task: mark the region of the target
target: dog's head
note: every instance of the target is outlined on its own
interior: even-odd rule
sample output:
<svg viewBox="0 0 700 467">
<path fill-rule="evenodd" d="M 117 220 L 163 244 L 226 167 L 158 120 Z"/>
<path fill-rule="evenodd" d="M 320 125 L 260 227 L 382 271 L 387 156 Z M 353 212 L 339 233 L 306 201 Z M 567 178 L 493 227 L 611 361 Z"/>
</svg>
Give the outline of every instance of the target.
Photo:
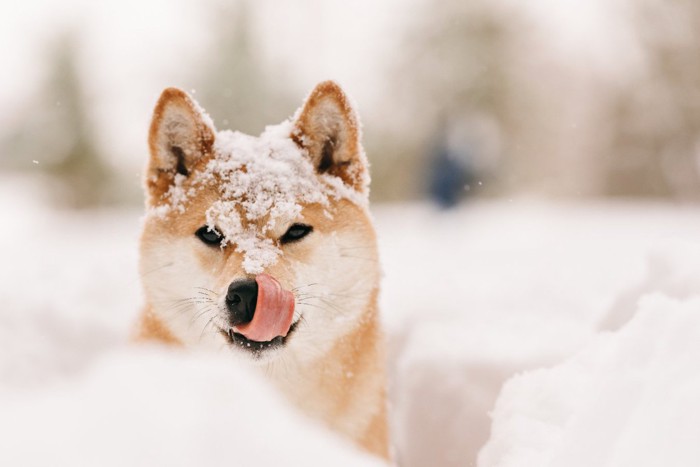
<svg viewBox="0 0 700 467">
<path fill-rule="evenodd" d="M 146 178 L 147 212 L 141 244 L 141 271 L 146 297 L 152 311 L 174 338 L 185 344 L 231 349 L 238 354 L 263 362 L 292 351 L 311 358 L 331 346 L 336 339 L 359 326 L 370 311 L 377 292 L 378 271 L 375 236 L 367 211 L 369 175 L 366 159 L 360 143 L 360 128 L 358 118 L 343 91 L 333 82 L 323 82 L 315 88 L 295 116 L 279 125 L 268 127 L 258 138 L 231 131 L 216 131 L 210 119 L 188 95 L 179 89 L 165 89 L 156 106 L 149 134 L 150 158 Z"/>
</svg>

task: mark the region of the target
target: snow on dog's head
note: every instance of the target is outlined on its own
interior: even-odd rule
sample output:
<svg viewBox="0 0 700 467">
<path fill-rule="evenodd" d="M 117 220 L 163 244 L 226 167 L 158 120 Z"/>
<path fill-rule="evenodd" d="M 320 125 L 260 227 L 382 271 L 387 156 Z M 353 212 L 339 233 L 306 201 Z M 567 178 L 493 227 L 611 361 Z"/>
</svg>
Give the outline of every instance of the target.
<svg viewBox="0 0 700 467">
<path fill-rule="evenodd" d="M 206 302 L 213 309 L 211 313 L 197 309 L 182 313 L 161 311 L 161 318 L 173 325 L 170 330 L 176 339 L 185 341 L 192 311 L 208 317 L 211 328 L 228 333 L 230 340 L 236 341 L 237 325 L 225 322 L 230 288 L 236 280 L 252 280 L 262 274 L 273 276 L 286 291 L 297 290 L 293 326 L 303 316 L 313 315 L 312 306 L 328 308 L 314 303 L 314 299 L 300 300 L 301 296 L 322 299 L 337 289 L 360 287 L 359 300 L 369 299 L 370 291 L 360 288 L 367 280 L 351 272 L 361 268 L 342 248 L 365 246 L 373 258 L 375 254 L 374 237 L 367 213 L 369 176 L 366 158 L 360 143 L 360 125 L 356 114 L 342 90 L 334 82 L 324 82 L 317 86 L 292 118 L 278 125 L 270 126 L 258 137 L 227 130 L 217 132 L 212 121 L 193 99 L 181 90 L 171 88 L 164 91 L 156 107 L 149 135 L 150 159 L 147 171 L 147 213 L 142 244 L 142 273 L 147 296 L 157 314 L 159 301 L 191 299 L 190 308 L 197 308 L 195 301 Z M 329 271 L 342 276 L 329 281 Z M 199 334 L 209 334 L 205 324 Z M 148 272 L 153 268 L 164 268 L 159 272 Z"/>
<path fill-rule="evenodd" d="M 206 211 L 206 226 L 222 236 L 221 247 L 234 242 L 236 250 L 244 255 L 243 265 L 246 272 L 255 275 L 274 262 L 281 251 L 266 234 L 274 230 L 278 223 L 299 217 L 303 204 L 330 205 L 330 199 L 348 199 L 362 206 L 366 205 L 368 180 L 365 157 L 359 144 L 359 128 L 357 116 L 338 87 L 332 83 L 323 83 L 312 93 L 305 108 L 298 111 L 294 118 L 277 125 L 268 126 L 258 138 L 235 131 L 226 130 L 216 133 L 212 121 L 188 95 L 177 89 L 169 89 L 164 92 L 158 105 L 151 133 L 151 149 L 158 156 L 151 160 L 148 183 L 151 193 L 151 215 L 164 216 L 173 210 L 183 214 L 188 203 L 201 189 L 212 188 L 218 190 L 218 197 Z M 319 95 L 329 101 L 318 104 Z M 249 224 L 262 221 L 259 228 Z"/>
</svg>

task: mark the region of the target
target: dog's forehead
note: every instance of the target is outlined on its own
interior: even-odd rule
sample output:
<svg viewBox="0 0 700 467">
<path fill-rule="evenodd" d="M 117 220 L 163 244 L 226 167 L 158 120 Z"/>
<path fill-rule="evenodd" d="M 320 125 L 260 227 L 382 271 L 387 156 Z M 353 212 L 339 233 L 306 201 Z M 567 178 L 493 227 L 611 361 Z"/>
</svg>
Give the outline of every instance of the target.
<svg viewBox="0 0 700 467">
<path fill-rule="evenodd" d="M 285 224 L 291 222 L 300 215 L 303 205 L 316 203 L 327 206 L 329 202 L 330 188 L 317 174 L 309 158 L 291 137 L 293 126 L 288 122 L 279 125 L 267 127 L 261 136 L 255 137 L 238 132 L 222 131 L 217 133 L 214 146 L 214 154 L 202 171 L 195 175 L 200 182 L 216 189 L 218 195 L 205 211 L 207 225 L 223 234 L 225 244 L 230 243 L 244 255 L 244 267 L 248 273 L 260 273 L 265 266 L 274 262 L 281 252 L 270 234 Z"/>
<path fill-rule="evenodd" d="M 246 222 L 269 218 L 293 218 L 299 214 L 302 204 L 319 203 L 324 204 L 328 203 L 329 187 L 319 179 L 312 164 L 304 152 L 291 138 L 291 124 L 269 126 L 261 136 L 255 137 L 238 132 L 224 131 L 218 133 L 214 144 L 214 155 L 197 177 L 218 190 L 218 197 L 207 213 L 207 220 L 217 224 L 219 228 L 226 230 L 221 224 L 227 223 L 225 218 L 243 215 Z"/>
<path fill-rule="evenodd" d="M 222 131 L 217 134 L 214 146 L 214 155 L 200 176 L 204 178 L 213 177 L 223 199 L 232 200 L 255 199 L 262 204 L 280 202 L 285 200 L 318 198 L 327 190 L 319 181 L 311 162 L 304 152 L 291 138 L 292 128 L 288 123 L 274 126 L 269 126 L 261 136 L 256 137 L 233 131 Z M 254 217 L 257 212 L 250 212 Z"/>
</svg>

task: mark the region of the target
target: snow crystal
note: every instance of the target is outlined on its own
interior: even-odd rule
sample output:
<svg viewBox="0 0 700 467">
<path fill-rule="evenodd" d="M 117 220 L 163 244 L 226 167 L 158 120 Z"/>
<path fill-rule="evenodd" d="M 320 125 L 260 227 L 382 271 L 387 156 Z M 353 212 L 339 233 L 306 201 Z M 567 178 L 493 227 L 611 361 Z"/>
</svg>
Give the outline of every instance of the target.
<svg viewBox="0 0 700 467">
<path fill-rule="evenodd" d="M 235 131 L 225 130 L 217 133 L 214 145 L 214 156 L 202 171 L 193 174 L 190 181 L 184 175 L 176 175 L 174 183 L 164 197 L 165 204 L 152 210 L 153 214 L 162 216 L 173 210 L 183 213 L 189 200 L 196 195 L 198 189 L 207 186 L 218 186 L 220 196 L 206 211 L 207 226 L 223 235 L 222 247 L 231 243 L 237 252 L 244 254 L 243 267 L 249 274 L 258 274 L 267 266 L 274 263 L 282 252 L 267 234 L 280 226 L 276 223 L 286 223 L 297 219 L 302 210 L 302 204 L 318 204 L 330 208 L 330 199 L 347 199 L 361 206 L 366 206 L 367 196 L 344 184 L 340 178 L 327 174 L 317 174 L 309 156 L 291 138 L 294 128 L 292 121 L 288 120 L 278 125 L 268 126 L 258 138 Z"/>
<path fill-rule="evenodd" d="M 193 189 L 187 190 L 184 189 L 183 185 L 186 179 L 185 175 L 179 174 L 175 174 L 174 182 L 167 194 L 171 205 L 175 207 L 180 213 L 184 213 L 184 203 L 187 201 L 188 197 L 194 195 Z"/>
</svg>

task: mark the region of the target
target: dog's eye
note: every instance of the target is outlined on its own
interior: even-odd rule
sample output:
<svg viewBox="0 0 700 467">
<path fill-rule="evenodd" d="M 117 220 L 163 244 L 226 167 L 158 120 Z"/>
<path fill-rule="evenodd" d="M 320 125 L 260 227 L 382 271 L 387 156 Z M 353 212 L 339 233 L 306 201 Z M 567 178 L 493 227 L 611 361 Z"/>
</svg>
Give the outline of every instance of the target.
<svg viewBox="0 0 700 467">
<path fill-rule="evenodd" d="M 223 237 L 220 233 L 213 229 L 211 229 L 207 226 L 203 226 L 196 231 L 195 234 L 200 240 L 206 244 L 211 245 L 218 245 L 223 241 Z"/>
<path fill-rule="evenodd" d="M 287 231 L 280 239 L 280 243 L 284 244 L 300 240 L 312 232 L 313 228 L 311 226 L 303 224 L 293 224 Z"/>
</svg>

